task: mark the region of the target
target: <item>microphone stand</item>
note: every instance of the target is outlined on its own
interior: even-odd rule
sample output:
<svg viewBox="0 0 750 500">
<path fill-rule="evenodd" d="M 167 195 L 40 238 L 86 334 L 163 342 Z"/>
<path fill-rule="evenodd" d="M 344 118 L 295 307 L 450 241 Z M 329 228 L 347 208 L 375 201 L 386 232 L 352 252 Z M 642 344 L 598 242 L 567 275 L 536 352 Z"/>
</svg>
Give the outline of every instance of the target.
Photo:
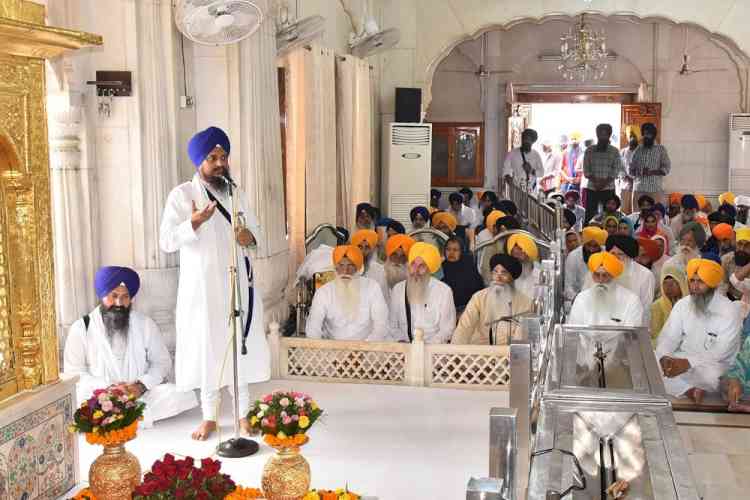
<svg viewBox="0 0 750 500">
<path fill-rule="evenodd" d="M 225 177 L 229 195 L 231 200 L 231 221 L 232 225 L 231 248 L 231 261 L 229 266 L 230 296 L 229 322 L 232 345 L 234 404 L 234 437 L 218 444 L 217 454 L 222 457 L 231 458 L 240 458 L 249 456 L 258 452 L 259 446 L 255 441 L 241 437 L 239 423 L 239 405 L 238 401 L 239 391 L 238 373 L 237 326 L 241 323 L 242 313 L 240 301 L 240 282 L 237 268 L 238 256 L 236 239 L 237 235 L 239 217 L 236 198 L 234 191 L 235 184 L 230 179 Z"/>
</svg>

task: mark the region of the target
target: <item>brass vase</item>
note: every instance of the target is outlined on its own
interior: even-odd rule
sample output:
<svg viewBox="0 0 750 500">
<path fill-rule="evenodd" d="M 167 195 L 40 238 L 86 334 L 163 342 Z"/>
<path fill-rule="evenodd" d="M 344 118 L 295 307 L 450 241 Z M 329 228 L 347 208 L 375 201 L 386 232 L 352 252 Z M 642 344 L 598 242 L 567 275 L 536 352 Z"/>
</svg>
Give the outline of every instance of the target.
<svg viewBox="0 0 750 500">
<path fill-rule="evenodd" d="M 141 469 L 137 457 L 125 450 L 124 443 L 109 445 L 104 445 L 103 453 L 91 465 L 89 471 L 89 482 L 91 491 L 98 499 L 117 500 L 132 500 L 131 492 L 141 483 Z"/>
<path fill-rule="evenodd" d="M 301 500 L 309 491 L 311 480 L 309 463 L 300 453 L 299 447 L 277 448 L 277 453 L 266 462 L 261 479 L 263 493 L 268 500 Z"/>
</svg>

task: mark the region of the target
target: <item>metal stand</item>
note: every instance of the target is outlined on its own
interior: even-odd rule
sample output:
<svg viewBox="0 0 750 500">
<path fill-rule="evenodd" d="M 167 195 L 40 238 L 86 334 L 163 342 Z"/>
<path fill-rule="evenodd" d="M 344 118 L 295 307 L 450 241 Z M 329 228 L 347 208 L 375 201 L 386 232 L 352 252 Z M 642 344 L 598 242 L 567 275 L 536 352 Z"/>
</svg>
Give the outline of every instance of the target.
<svg viewBox="0 0 750 500">
<path fill-rule="evenodd" d="M 237 333 L 238 319 L 242 317 L 242 312 L 240 303 L 239 280 L 237 265 L 238 258 L 236 238 L 239 218 L 236 201 L 233 190 L 232 182 L 227 182 L 231 202 L 232 216 L 232 237 L 231 262 L 229 267 L 230 285 L 231 290 L 230 297 L 229 323 L 232 341 L 233 381 L 234 393 L 233 397 L 234 407 L 234 437 L 220 443 L 217 450 L 219 456 L 227 458 L 240 458 L 249 456 L 258 452 L 259 446 L 255 441 L 240 437 L 239 410 L 238 398 L 239 394 L 238 371 Z"/>
</svg>

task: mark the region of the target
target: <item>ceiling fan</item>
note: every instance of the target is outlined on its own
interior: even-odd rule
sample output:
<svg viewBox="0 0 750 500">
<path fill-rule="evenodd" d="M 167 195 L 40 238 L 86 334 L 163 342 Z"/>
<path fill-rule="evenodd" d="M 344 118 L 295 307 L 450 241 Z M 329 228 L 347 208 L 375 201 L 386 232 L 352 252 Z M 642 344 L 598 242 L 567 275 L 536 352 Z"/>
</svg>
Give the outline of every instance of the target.
<svg viewBox="0 0 750 500">
<path fill-rule="evenodd" d="M 290 18 L 287 2 L 283 2 L 279 4 L 279 12 L 276 38 L 277 44 L 277 55 L 281 56 L 290 51 L 309 42 L 323 34 L 325 30 L 325 19 L 321 16 L 312 16 L 301 19 L 298 19 L 299 7 L 299 2 L 297 0 L 294 17 Z"/>
<path fill-rule="evenodd" d="M 370 4 L 370 0 L 364 0 L 363 5 L 362 24 L 355 24 L 350 10 L 345 7 L 343 1 L 340 2 L 351 19 L 354 30 L 350 33 L 349 42 L 349 46 L 352 55 L 362 58 L 368 57 L 396 46 L 400 40 L 400 31 L 396 28 L 381 30 L 378 25 L 372 13 L 373 11 Z"/>
<path fill-rule="evenodd" d="M 685 28 L 685 41 L 683 54 L 682 59 L 682 64 L 679 70 L 678 69 L 678 74 L 682 76 L 686 76 L 690 75 L 694 73 L 709 72 L 725 72 L 729 70 L 725 68 L 708 68 L 692 69 L 689 65 L 690 57 L 688 53 L 688 31 L 686 26 Z"/>
</svg>

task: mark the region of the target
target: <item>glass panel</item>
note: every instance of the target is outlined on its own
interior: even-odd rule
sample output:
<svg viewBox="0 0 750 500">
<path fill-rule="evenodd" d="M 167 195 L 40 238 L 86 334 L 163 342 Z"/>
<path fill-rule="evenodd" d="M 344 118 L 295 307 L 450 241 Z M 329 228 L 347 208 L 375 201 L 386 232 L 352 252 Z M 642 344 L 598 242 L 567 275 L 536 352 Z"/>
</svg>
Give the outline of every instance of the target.
<svg viewBox="0 0 750 500">
<path fill-rule="evenodd" d="M 473 178 L 477 176 L 478 133 L 473 130 L 458 129 L 455 138 L 456 164 L 456 177 L 463 178 Z"/>
<path fill-rule="evenodd" d="M 433 133 L 432 154 L 432 166 L 431 173 L 432 177 L 448 177 L 449 173 L 449 150 L 448 135 L 446 134 Z"/>
</svg>

